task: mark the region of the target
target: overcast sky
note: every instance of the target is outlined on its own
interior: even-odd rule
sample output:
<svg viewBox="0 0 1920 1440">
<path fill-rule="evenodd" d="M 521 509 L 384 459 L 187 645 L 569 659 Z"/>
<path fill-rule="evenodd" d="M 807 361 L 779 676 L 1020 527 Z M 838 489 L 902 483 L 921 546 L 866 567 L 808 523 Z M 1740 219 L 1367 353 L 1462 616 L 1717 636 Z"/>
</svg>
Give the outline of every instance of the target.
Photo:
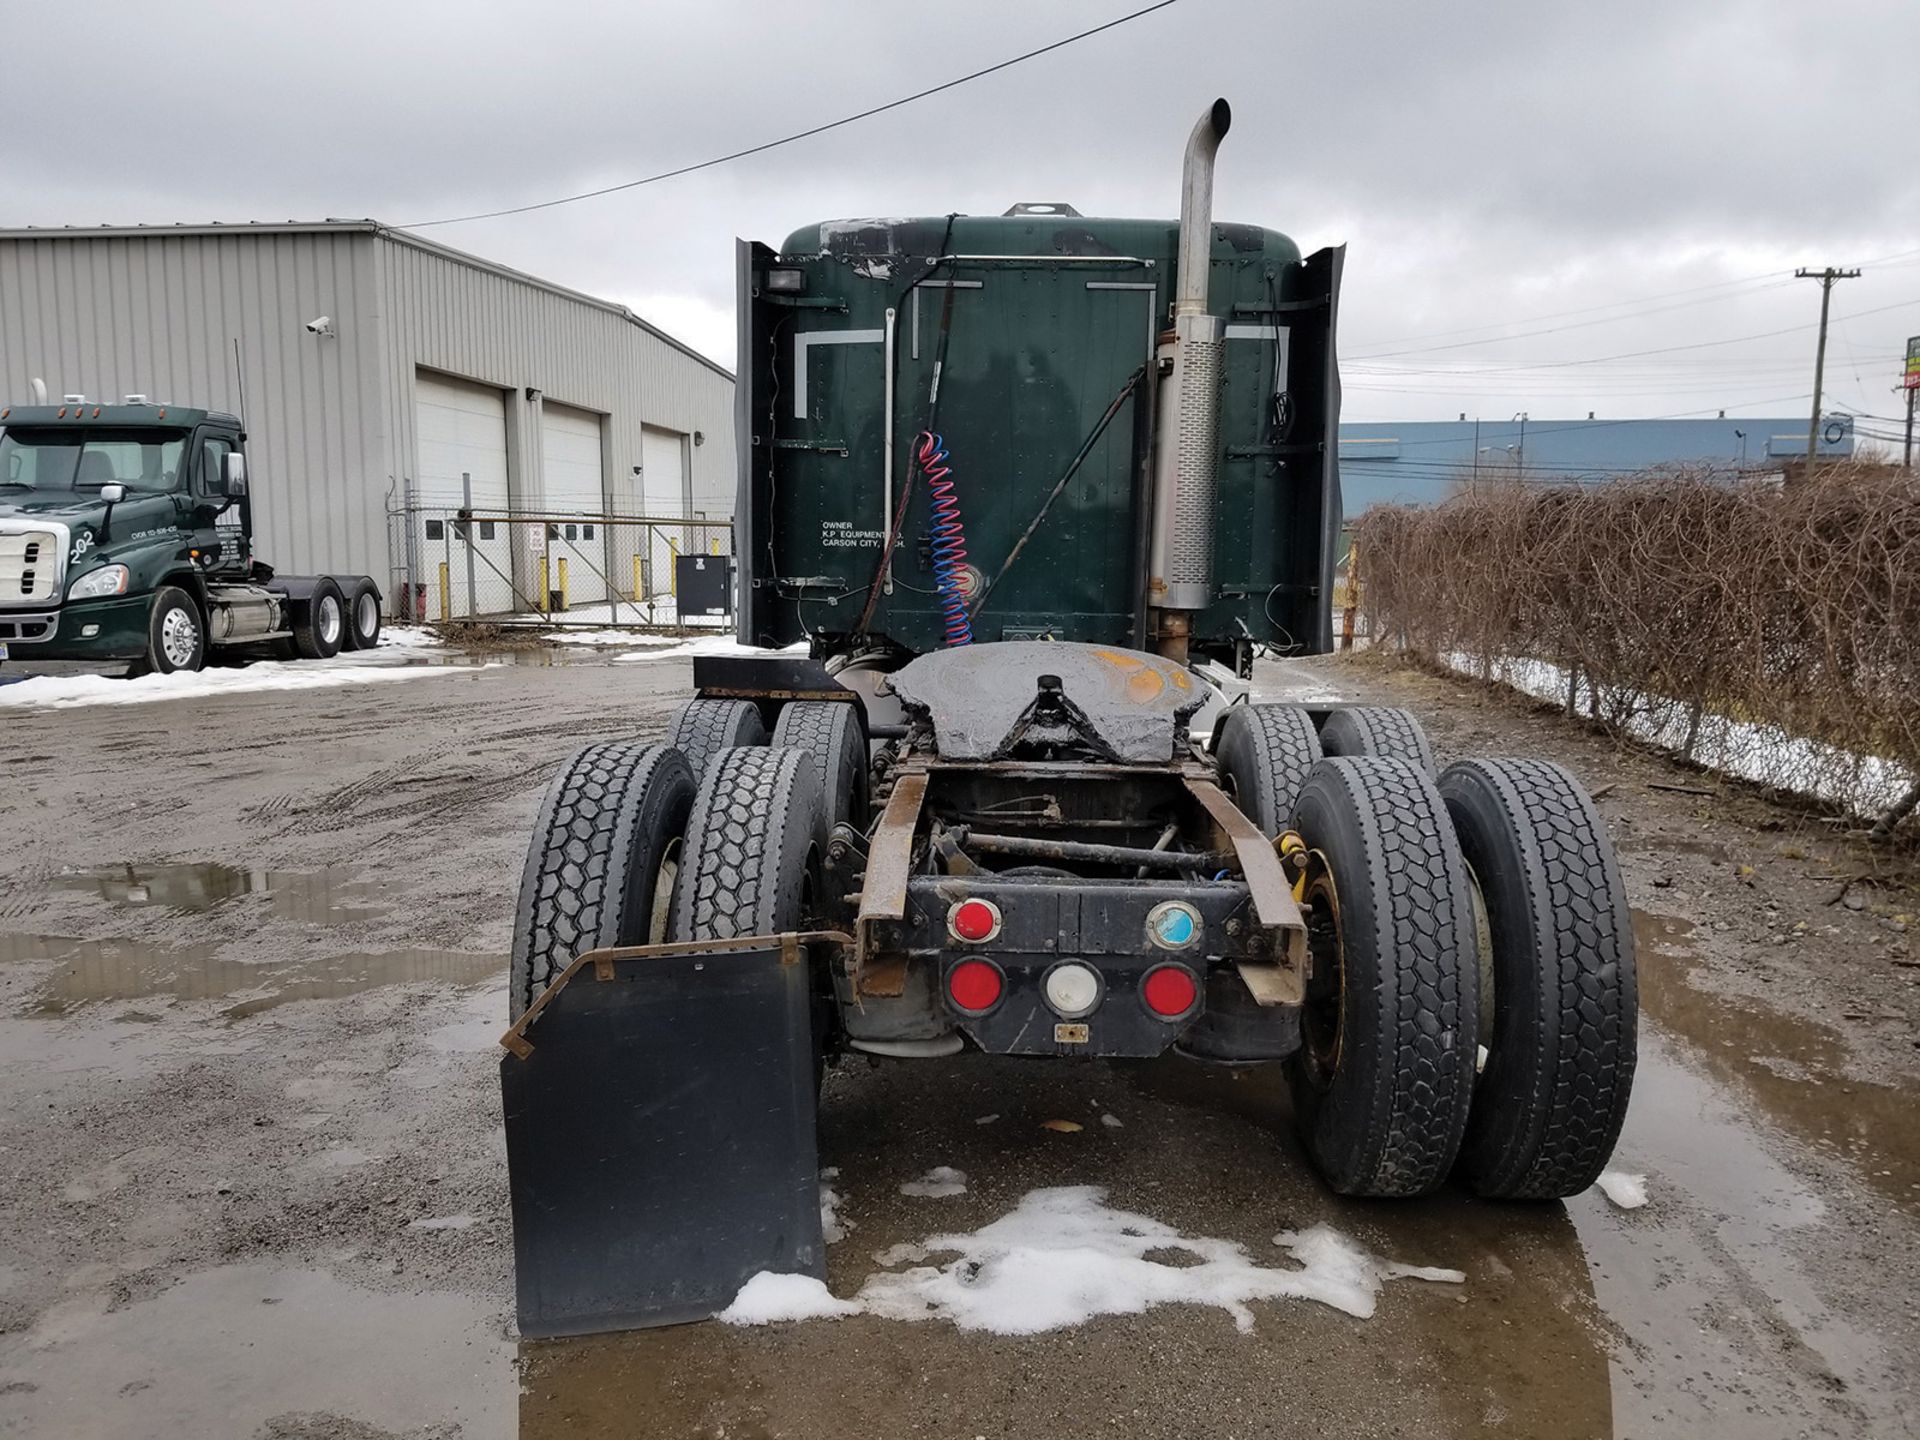
<svg viewBox="0 0 1920 1440">
<path fill-rule="evenodd" d="M 1216 216 L 1286 230 L 1305 248 L 1350 246 L 1341 335 L 1348 419 L 1733 413 L 1795 414 L 1810 392 L 1818 286 L 1789 278 L 1795 265 L 1862 264 L 1867 274 L 1835 289 L 1828 367 L 1832 406 L 1891 417 L 1904 338 L 1920 331 L 1920 2 L 1905 0 L 1673 0 L 1267 3 L 1263 0 L 1181 0 L 1168 10 L 908 108 L 706 173 L 522 216 L 425 229 L 430 237 L 621 302 L 724 363 L 732 363 L 732 237 L 777 241 L 805 222 L 839 216 L 999 212 L 1017 200 L 1068 200 L 1086 214 L 1173 216 L 1181 147 L 1195 114 L 1218 93 L 1232 101 L 1235 122 L 1219 162 Z M 812 7 L 741 0 L 616 4 L 337 0 L 298 8 L 234 0 L 95 0 L 84 7 L 16 7 L 8 26 L 0 223 L 42 225 L 371 216 L 397 225 L 530 202 L 635 177 L 764 141 L 887 100 L 1128 12 L 1143 0 L 976 0 L 945 7 L 862 0 Z M 1604 358 L 1790 328 L 1790 334 L 1619 360 Z"/>
</svg>

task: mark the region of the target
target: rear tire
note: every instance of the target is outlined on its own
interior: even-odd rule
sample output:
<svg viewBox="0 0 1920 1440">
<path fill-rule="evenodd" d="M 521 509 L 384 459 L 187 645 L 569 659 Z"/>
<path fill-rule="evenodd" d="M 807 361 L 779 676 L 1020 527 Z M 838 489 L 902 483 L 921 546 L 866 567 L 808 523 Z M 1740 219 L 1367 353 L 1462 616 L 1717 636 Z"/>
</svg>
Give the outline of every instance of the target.
<svg viewBox="0 0 1920 1440">
<path fill-rule="evenodd" d="M 345 597 L 344 613 L 345 623 L 342 636 L 342 649 L 353 651 L 374 649 L 378 644 L 382 623 L 379 592 L 370 579 L 363 578 L 350 585 Z"/>
<path fill-rule="evenodd" d="M 1222 773 L 1241 811 L 1268 837 L 1276 836 L 1289 826 L 1300 790 L 1323 753 L 1309 713 L 1301 707 L 1282 703 L 1232 706 L 1219 725 L 1215 747 Z"/>
<path fill-rule="evenodd" d="M 1493 1020 L 1488 1059 L 1478 1081 L 1459 1165 L 1460 1175 L 1483 1197 L 1550 1200 L 1580 1193 L 1594 1183 L 1612 1152 L 1628 1106 L 1636 1060 L 1637 988 L 1630 910 L 1614 854 L 1596 808 L 1572 774 L 1550 761 L 1493 759 L 1456 763 L 1438 782 L 1465 858 L 1481 888 L 1492 944 Z"/>
<path fill-rule="evenodd" d="M 800 749 L 811 758 L 821 784 L 827 826 L 849 821 L 864 832 L 868 801 L 867 747 L 855 706 L 844 702 L 795 700 L 782 707 L 771 737 L 770 746 Z"/>
<path fill-rule="evenodd" d="M 802 929 L 815 890 L 827 829 L 816 767 L 805 752 L 788 748 L 742 747 L 719 754 L 700 785 L 687 827 L 683 861 L 676 884 L 669 933 L 674 940 L 702 940 L 773 934 Z"/>
<path fill-rule="evenodd" d="M 1430 741 L 1416 717 L 1408 710 L 1391 707 L 1358 706 L 1339 709 L 1330 713 L 1320 731 L 1320 745 L 1328 756 L 1374 756 L 1404 760 L 1431 776 L 1436 772 Z"/>
<path fill-rule="evenodd" d="M 310 659 L 331 658 L 340 651 L 345 628 L 345 606 L 340 591 L 330 579 L 317 582 L 306 601 L 297 611 L 291 628 L 294 645 L 300 657 Z"/>
<path fill-rule="evenodd" d="M 1465 865 L 1435 785 L 1423 772 L 1399 759 L 1328 757 L 1315 766 L 1300 796 L 1293 826 L 1317 855 L 1309 877 L 1309 930 L 1314 969 L 1301 1018 L 1302 1044 L 1287 1066 L 1295 1110 L 1308 1150 L 1332 1189 L 1350 1196 L 1413 1196 L 1438 1188 L 1453 1166 L 1467 1122 L 1474 1081 L 1478 977 L 1474 923 Z"/>
<path fill-rule="evenodd" d="M 162 586 L 157 593 L 149 613 L 147 655 L 129 668 L 129 679 L 150 673 L 197 672 L 203 668 L 207 655 L 206 626 L 198 606 L 190 594 L 176 586 Z"/>
<path fill-rule="evenodd" d="M 706 698 L 697 698 L 685 702 L 676 709 L 668 723 L 665 743 L 682 751 L 697 775 L 705 775 L 714 759 L 724 751 L 745 746 L 765 746 L 768 736 L 758 707 L 750 701 Z"/>
<path fill-rule="evenodd" d="M 674 865 L 696 789 L 695 775 L 683 756 L 671 748 L 610 741 L 581 749 L 562 766 L 544 797 L 523 871 L 515 924 L 510 976 L 510 1019 L 516 1020 L 578 954 L 599 947 L 651 943 L 663 939 Z"/>
</svg>

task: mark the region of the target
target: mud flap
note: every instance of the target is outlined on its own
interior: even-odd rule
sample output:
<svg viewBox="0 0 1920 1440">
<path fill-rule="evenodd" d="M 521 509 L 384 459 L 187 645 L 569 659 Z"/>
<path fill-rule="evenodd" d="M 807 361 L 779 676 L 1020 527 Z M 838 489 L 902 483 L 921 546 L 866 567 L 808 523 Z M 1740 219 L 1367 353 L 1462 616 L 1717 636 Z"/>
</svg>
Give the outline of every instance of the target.
<svg viewBox="0 0 1920 1440">
<path fill-rule="evenodd" d="M 514 1231 L 518 1322 L 522 1337 L 535 1338 L 671 1324 L 708 1318 L 729 1304 L 745 1281 L 761 1270 L 825 1275 L 815 1131 L 815 1061 L 806 952 L 775 939 L 756 949 L 651 954 L 578 960 L 507 1037 L 501 1075 Z"/>
</svg>

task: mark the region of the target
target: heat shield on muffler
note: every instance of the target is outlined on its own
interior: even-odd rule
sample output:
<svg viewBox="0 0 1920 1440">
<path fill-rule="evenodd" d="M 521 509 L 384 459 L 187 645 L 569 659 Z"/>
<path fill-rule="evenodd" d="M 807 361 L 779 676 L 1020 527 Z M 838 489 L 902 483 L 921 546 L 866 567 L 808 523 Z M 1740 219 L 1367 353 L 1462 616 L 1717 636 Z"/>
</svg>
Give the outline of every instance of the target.
<svg viewBox="0 0 1920 1440">
<path fill-rule="evenodd" d="M 671 1324 L 707 1318 L 728 1305 L 744 1282 L 760 1270 L 824 1276 L 815 1127 L 815 1062 L 805 950 L 775 938 L 748 949 L 690 952 L 667 945 L 605 961 L 583 956 L 508 1036 L 501 1077 L 514 1231 L 518 1323 L 522 1337 L 535 1338 Z"/>
</svg>

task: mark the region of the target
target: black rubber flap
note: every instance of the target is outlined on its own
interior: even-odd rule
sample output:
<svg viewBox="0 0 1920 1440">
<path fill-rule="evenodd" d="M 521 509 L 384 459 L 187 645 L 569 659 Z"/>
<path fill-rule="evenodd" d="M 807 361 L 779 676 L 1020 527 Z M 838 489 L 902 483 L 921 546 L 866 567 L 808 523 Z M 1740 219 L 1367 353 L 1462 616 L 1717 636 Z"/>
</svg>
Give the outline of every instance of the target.
<svg viewBox="0 0 1920 1440">
<path fill-rule="evenodd" d="M 825 1277 L 815 1134 L 815 1080 L 807 965 L 783 963 L 777 949 L 619 961 L 609 981 L 585 967 L 553 997 L 526 1033 L 532 1055 L 502 1059 L 501 1074 L 513 1217 L 519 1330 L 530 1339 L 703 1320 L 727 1306 L 747 1279 L 762 1270 Z"/>
</svg>

